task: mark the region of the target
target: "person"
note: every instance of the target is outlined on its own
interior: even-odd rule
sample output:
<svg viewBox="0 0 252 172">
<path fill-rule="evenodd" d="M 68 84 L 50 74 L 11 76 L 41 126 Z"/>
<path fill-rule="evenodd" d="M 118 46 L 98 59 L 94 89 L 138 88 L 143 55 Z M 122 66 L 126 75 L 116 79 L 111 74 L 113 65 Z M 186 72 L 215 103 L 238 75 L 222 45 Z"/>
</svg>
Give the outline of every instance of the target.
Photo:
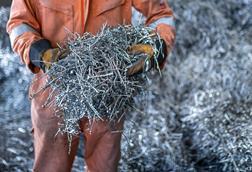
<svg viewBox="0 0 252 172">
<path fill-rule="evenodd" d="M 42 106 L 50 93 L 50 88 L 44 88 L 47 79 L 45 73 L 50 67 L 51 63 L 63 57 L 65 53 L 58 48 L 58 44 L 65 40 L 69 32 L 75 32 L 81 34 L 88 32 L 95 34 L 100 30 L 105 23 L 110 26 L 116 26 L 119 24 L 131 25 L 132 21 L 132 9 L 142 13 L 146 20 L 145 24 L 150 27 L 161 36 L 163 48 L 160 49 L 161 52 L 159 58 L 161 69 L 165 62 L 166 56 L 170 51 L 174 41 L 175 36 L 174 17 L 173 13 L 167 2 L 160 0 L 59 0 L 13 0 L 11 8 L 10 17 L 7 26 L 7 31 L 9 34 L 13 50 L 20 55 L 22 61 L 31 72 L 35 74 L 29 89 L 29 94 L 31 102 L 31 116 L 33 131 L 35 159 L 33 167 L 33 171 L 38 172 L 64 172 L 71 171 L 72 166 L 77 149 L 79 140 L 79 136 L 74 137 L 71 144 L 71 153 L 68 155 L 68 145 L 67 136 L 63 134 L 57 134 L 60 119 L 55 115 L 54 108 Z M 88 172 L 112 172 L 117 171 L 118 165 L 120 158 L 120 144 L 122 132 L 112 132 L 109 123 L 105 121 L 96 121 L 92 123 L 92 129 L 91 133 L 87 118 L 80 121 L 80 127 L 84 137 L 84 156 Z M 140 72 L 146 71 L 155 66 L 151 57 L 152 61 L 147 65 L 141 61 L 129 67 L 128 74 L 130 76 Z M 145 53 L 152 57 L 153 55 L 153 48 L 149 45 L 139 44 L 130 48 L 133 53 Z M 123 130 L 123 119 L 115 125 L 115 130 Z"/>
</svg>

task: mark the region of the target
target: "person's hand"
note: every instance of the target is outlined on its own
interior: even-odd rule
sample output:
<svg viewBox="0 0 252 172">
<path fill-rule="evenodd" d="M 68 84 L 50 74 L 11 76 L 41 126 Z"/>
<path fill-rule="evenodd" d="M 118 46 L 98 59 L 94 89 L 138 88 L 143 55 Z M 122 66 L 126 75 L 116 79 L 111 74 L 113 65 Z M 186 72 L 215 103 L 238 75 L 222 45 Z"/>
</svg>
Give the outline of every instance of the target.
<svg viewBox="0 0 252 172">
<path fill-rule="evenodd" d="M 61 50 L 58 48 L 52 48 L 54 49 L 49 49 L 45 51 L 42 55 L 42 58 L 41 56 L 42 63 L 41 67 L 44 72 L 48 71 L 50 68 L 52 64 L 52 63 L 56 62 L 61 59 L 65 58 L 68 54 L 69 53 L 68 50 L 64 49 L 65 50 Z"/>
<path fill-rule="evenodd" d="M 127 67 L 127 75 L 129 76 L 133 76 L 140 73 L 149 71 L 152 67 L 158 68 L 158 65 L 163 63 L 165 59 L 167 54 L 166 47 L 164 40 L 158 40 L 154 43 L 156 44 L 155 46 L 157 50 L 157 54 L 155 58 L 154 46 L 153 48 L 151 45 L 145 44 L 136 44 L 130 47 L 129 47 L 128 51 L 129 53 L 134 55 L 139 54 L 143 54 L 146 56 L 139 56 L 139 58 L 136 62 L 131 65 Z"/>
</svg>

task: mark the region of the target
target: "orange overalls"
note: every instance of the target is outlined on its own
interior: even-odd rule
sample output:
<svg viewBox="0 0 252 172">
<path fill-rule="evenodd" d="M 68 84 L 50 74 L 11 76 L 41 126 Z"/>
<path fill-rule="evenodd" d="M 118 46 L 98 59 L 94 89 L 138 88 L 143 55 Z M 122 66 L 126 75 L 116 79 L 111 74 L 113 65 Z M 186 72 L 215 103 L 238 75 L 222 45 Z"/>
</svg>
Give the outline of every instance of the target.
<svg viewBox="0 0 252 172">
<path fill-rule="evenodd" d="M 36 51 L 42 51 L 43 48 L 49 48 L 48 41 L 51 47 L 56 47 L 58 43 L 62 43 L 70 32 L 76 32 L 80 34 L 86 32 L 97 33 L 104 24 L 115 26 L 119 24 L 131 24 L 132 20 L 132 9 L 134 8 L 146 17 L 146 24 L 154 28 L 165 41 L 168 46 L 172 45 L 175 37 L 173 19 L 173 14 L 167 3 L 162 0 L 13 0 L 11 10 L 10 18 L 7 26 L 7 30 L 10 35 L 11 42 L 13 50 L 19 54 L 22 60 L 26 65 L 35 75 L 29 90 L 30 97 L 39 91 L 46 83 L 46 77 L 40 77 L 45 74 L 37 67 L 31 63 L 32 56 L 36 54 Z M 49 94 L 51 88 L 48 88 L 41 92 L 31 99 L 31 112 L 32 124 L 34 131 L 34 137 L 35 159 L 33 170 L 40 172 L 66 172 L 71 170 L 73 160 L 78 146 L 79 138 L 73 138 L 71 154 L 68 156 L 68 145 L 66 136 L 61 134 L 55 135 L 58 130 L 58 123 L 60 119 L 56 117 L 52 108 L 44 107 L 43 105 Z M 120 158 L 120 148 L 121 132 L 111 132 L 108 122 L 97 121 L 93 123 L 92 132 L 90 133 L 87 119 L 83 119 L 80 123 L 81 128 L 85 141 L 85 158 L 88 171 L 101 172 L 110 172 L 117 171 L 118 162 Z M 123 130 L 123 120 L 116 125 L 115 130 Z"/>
</svg>

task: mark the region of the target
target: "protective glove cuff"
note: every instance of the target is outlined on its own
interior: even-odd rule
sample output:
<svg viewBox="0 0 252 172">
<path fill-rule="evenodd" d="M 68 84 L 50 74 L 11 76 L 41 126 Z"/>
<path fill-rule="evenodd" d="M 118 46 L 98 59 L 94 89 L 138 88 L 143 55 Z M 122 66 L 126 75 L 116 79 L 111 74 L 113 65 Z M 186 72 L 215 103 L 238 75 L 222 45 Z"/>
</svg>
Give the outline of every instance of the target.
<svg viewBox="0 0 252 172">
<path fill-rule="evenodd" d="M 30 48 L 30 50 L 29 54 L 30 60 L 32 63 L 34 65 L 40 68 L 44 71 L 45 71 L 45 66 L 41 58 L 44 52 L 49 49 L 52 48 L 52 47 L 49 41 L 45 39 L 41 39 L 33 43 L 32 44 Z"/>
</svg>

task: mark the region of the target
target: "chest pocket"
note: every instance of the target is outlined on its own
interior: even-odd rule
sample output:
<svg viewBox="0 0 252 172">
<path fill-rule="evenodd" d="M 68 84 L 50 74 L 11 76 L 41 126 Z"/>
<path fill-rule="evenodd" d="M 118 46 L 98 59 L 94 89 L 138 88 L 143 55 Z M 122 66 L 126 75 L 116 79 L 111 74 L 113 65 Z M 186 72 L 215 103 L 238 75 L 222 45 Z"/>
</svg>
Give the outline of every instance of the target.
<svg viewBox="0 0 252 172">
<path fill-rule="evenodd" d="M 95 15 L 98 16 L 103 14 L 106 15 L 104 14 L 114 13 L 112 14 L 116 13 L 120 14 L 120 10 L 122 5 L 124 4 L 126 0 L 109 0 L 104 3 L 102 4 L 104 5 L 97 5 L 95 11 Z"/>
<path fill-rule="evenodd" d="M 64 41 L 69 32 L 73 32 L 74 30 L 74 23 L 73 19 L 74 19 L 73 5 L 68 2 L 64 2 L 64 0 L 59 0 L 61 1 L 55 0 L 39 0 L 39 19 L 41 24 L 41 28 L 42 36 L 47 39 L 50 40 L 53 46 L 56 46 L 57 43 L 60 43 Z"/>
</svg>

